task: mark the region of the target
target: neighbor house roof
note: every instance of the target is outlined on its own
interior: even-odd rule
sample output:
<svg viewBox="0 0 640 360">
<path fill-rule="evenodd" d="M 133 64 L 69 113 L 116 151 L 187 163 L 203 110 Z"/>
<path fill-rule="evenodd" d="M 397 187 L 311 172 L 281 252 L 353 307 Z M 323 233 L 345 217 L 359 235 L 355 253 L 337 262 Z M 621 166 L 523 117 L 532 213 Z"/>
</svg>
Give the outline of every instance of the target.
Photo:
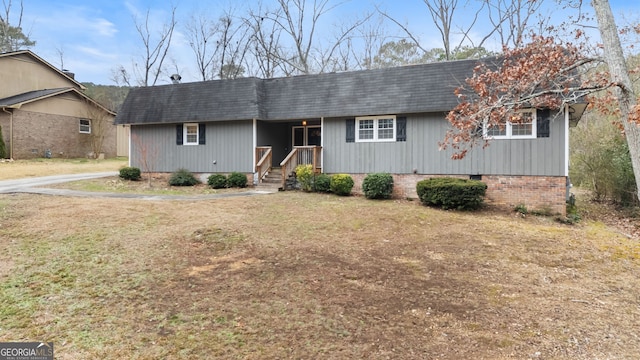
<svg viewBox="0 0 640 360">
<path fill-rule="evenodd" d="M 287 120 L 317 117 L 330 117 L 448 111 L 457 105 L 457 98 L 453 91 L 470 76 L 478 60 L 460 60 L 382 69 L 300 76 L 270 79 L 245 78 L 232 80 L 219 80 L 136 88 L 131 90 L 116 118 L 116 124 L 142 124 L 195 122 L 249 119 L 272 120 Z"/>
<path fill-rule="evenodd" d="M 74 94 L 87 101 L 97 107 L 112 115 L 116 115 L 116 113 L 106 108 L 99 103 L 95 101 L 82 92 L 75 88 L 57 88 L 53 89 L 35 90 L 4 98 L 0 98 L 0 107 L 7 108 L 20 108 L 22 105 L 67 93 Z"/>
</svg>

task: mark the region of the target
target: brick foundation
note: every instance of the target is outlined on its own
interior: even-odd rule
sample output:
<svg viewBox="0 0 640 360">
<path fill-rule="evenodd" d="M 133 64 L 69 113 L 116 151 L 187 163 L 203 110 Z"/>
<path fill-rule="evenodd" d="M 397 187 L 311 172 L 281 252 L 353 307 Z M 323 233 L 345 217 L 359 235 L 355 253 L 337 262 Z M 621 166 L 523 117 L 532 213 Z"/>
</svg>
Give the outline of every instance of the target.
<svg viewBox="0 0 640 360">
<path fill-rule="evenodd" d="M 481 181 L 487 184 L 486 203 L 507 210 L 512 210 L 518 205 L 523 205 L 528 209 L 553 214 L 566 215 L 566 178 L 562 176 L 555 177 L 551 176 L 493 176 L 483 175 Z M 417 199 L 416 186 L 417 182 L 429 178 L 445 176 L 441 175 L 395 174 L 393 197 L 401 199 Z M 353 194 L 362 195 L 362 182 L 367 174 L 350 174 L 354 180 Z M 447 176 L 468 179 L 468 176 Z"/>
</svg>

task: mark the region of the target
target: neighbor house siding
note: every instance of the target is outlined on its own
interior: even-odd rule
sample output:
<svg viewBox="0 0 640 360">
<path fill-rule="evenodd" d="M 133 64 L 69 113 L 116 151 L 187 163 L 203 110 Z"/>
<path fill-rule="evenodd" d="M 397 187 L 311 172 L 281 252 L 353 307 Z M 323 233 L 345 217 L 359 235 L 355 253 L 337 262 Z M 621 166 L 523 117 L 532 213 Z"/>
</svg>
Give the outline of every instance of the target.
<svg viewBox="0 0 640 360">
<path fill-rule="evenodd" d="M 38 89 L 48 89 L 70 87 L 80 88 L 80 85 L 69 79 L 63 76 L 55 70 L 26 53 L 17 55 L 0 57 L 0 77 L 3 82 L 3 86 L 0 86 L 0 98 L 2 98 Z M 10 86 L 5 85 L 10 83 Z"/>
<path fill-rule="evenodd" d="M 504 174 L 517 175 L 565 176 L 564 151 L 565 127 L 561 116 L 551 123 L 551 133 L 549 138 L 507 140 L 494 140 L 489 147 L 482 149 L 481 145 L 473 150 L 462 160 L 451 160 L 451 150 L 439 151 L 439 144 L 443 139 L 448 127 L 443 113 L 407 115 L 407 140 L 403 142 L 372 142 L 368 143 L 346 142 L 346 133 L 345 118 L 324 119 L 324 173 L 343 173 L 362 174 L 378 172 L 386 172 L 398 174 L 409 174 L 415 172 L 419 174 L 466 175 L 500 175 Z"/>
<path fill-rule="evenodd" d="M 79 118 L 70 116 L 48 114 L 18 110 L 14 110 L 13 121 L 13 147 L 15 159 L 25 159 L 43 157 L 46 150 L 50 150 L 52 157 L 72 158 L 87 157 L 91 150 L 91 135 L 79 133 Z M 115 127 L 111 127 L 105 134 L 102 150 L 108 158 L 116 155 L 115 140 Z M 2 121 L 5 140 L 10 138 L 8 121 Z M 5 142 L 8 150 L 11 145 L 10 140 Z"/>
<path fill-rule="evenodd" d="M 202 145 L 176 145 L 176 124 L 160 125 L 131 126 L 132 152 L 130 161 L 132 166 L 145 170 L 143 164 L 144 153 L 148 153 L 147 158 L 152 172 L 172 172 L 182 168 L 190 171 L 202 173 L 227 173 L 235 171 L 246 173 L 253 173 L 253 138 L 252 133 L 253 125 L 251 120 L 245 121 L 223 122 L 206 122 L 206 143 Z"/>
</svg>

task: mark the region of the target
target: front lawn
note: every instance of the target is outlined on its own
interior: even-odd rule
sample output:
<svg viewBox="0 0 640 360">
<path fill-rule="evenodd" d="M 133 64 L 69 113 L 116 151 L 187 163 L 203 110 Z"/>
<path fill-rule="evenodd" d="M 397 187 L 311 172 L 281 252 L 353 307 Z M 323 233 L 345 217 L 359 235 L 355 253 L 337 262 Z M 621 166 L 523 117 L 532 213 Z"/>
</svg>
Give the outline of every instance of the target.
<svg viewBox="0 0 640 360">
<path fill-rule="evenodd" d="M 309 358 L 334 359 L 531 359 L 635 358 L 640 351 L 637 327 L 640 320 L 640 244 L 597 222 L 585 221 L 576 226 L 561 225 L 548 218 L 488 212 L 459 213 L 434 210 L 409 201 L 372 201 L 359 197 L 344 197 L 297 192 L 282 192 L 270 195 L 197 201 L 157 201 L 126 199 L 64 198 L 25 194 L 0 196 L 0 341 L 54 341 L 56 359 L 189 359 L 212 358 L 244 359 Z"/>
</svg>

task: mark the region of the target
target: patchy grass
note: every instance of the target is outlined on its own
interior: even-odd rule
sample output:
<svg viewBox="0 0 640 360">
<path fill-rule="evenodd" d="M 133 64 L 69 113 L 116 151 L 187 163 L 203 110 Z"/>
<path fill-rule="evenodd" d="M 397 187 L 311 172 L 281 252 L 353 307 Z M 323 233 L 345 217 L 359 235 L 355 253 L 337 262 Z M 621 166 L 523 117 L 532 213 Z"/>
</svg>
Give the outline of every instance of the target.
<svg viewBox="0 0 640 360">
<path fill-rule="evenodd" d="M 219 194 L 237 192 L 245 192 L 250 189 L 245 188 L 213 189 L 205 183 L 198 184 L 193 186 L 170 186 L 168 180 L 170 174 L 154 174 L 150 183 L 146 178 L 138 181 L 123 180 L 117 176 L 70 182 L 44 186 L 48 188 L 58 188 L 82 191 L 99 192 L 129 193 L 151 195 L 186 195 L 209 194 Z"/>
<path fill-rule="evenodd" d="M 5 180 L 52 175 L 71 174 L 91 172 L 95 172 L 116 171 L 127 165 L 127 158 L 113 158 L 101 160 L 85 159 L 58 159 L 60 158 L 46 159 L 41 159 L 8 161 L 0 162 L 0 180 Z"/>
<path fill-rule="evenodd" d="M 637 290 L 640 286 L 639 242 L 613 232 L 605 224 L 586 220 L 575 226 L 559 225 L 549 218 L 484 212 L 466 213 L 439 211 L 404 201 L 369 201 L 363 198 L 292 192 L 264 196 L 192 202 L 115 199 L 60 198 L 25 194 L 0 196 L 0 341 L 43 340 L 55 342 L 57 359 L 99 358 L 106 359 L 276 358 L 461 359 L 551 358 L 558 359 L 634 358 L 640 351 L 637 329 L 640 313 Z"/>
</svg>

